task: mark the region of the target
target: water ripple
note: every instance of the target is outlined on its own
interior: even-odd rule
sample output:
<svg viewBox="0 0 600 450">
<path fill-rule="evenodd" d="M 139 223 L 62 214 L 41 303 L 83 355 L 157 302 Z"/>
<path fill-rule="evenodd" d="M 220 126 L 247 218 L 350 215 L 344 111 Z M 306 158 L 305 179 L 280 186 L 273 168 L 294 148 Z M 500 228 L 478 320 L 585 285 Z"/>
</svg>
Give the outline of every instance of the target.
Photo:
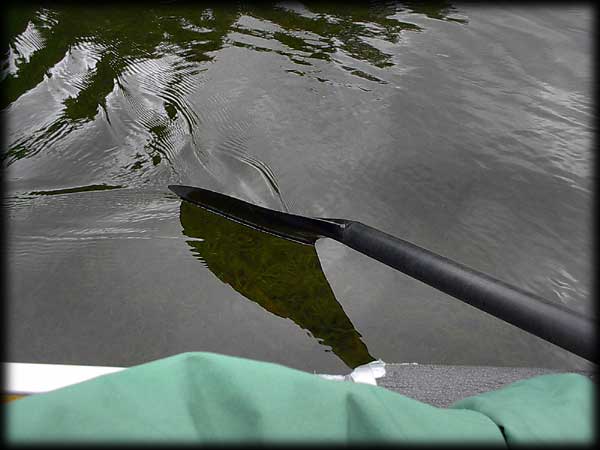
<svg viewBox="0 0 600 450">
<path fill-rule="evenodd" d="M 17 65 L 22 61 L 26 63 L 30 61 L 31 55 L 44 47 L 46 41 L 45 39 L 35 25 L 31 22 L 29 22 L 25 31 L 15 38 L 11 47 L 17 56 Z"/>
</svg>

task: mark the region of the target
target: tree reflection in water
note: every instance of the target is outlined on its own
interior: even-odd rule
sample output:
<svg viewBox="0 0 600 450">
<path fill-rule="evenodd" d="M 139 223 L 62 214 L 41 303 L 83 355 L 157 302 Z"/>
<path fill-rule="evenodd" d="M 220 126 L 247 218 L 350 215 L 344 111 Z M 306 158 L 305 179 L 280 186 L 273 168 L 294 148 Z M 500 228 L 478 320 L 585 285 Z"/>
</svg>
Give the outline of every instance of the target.
<svg viewBox="0 0 600 450">
<path fill-rule="evenodd" d="M 54 144 L 90 121 L 97 120 L 102 109 L 109 121 L 112 114 L 124 114 L 120 110 L 110 111 L 106 98 L 113 92 L 131 99 L 134 116 L 132 122 L 140 124 L 148 137 L 144 146 L 150 164 L 170 163 L 168 150 L 179 133 L 187 133 L 193 141 L 199 129 L 198 113 L 189 100 L 194 91 L 193 76 L 204 71 L 220 49 L 230 46 L 241 47 L 256 51 L 272 52 L 286 57 L 299 68 L 286 71 L 292 74 L 314 77 L 320 81 L 329 81 L 307 73 L 306 68 L 319 63 L 332 64 L 354 76 L 380 83 L 387 83 L 373 74 L 341 62 L 335 55 L 346 55 L 348 60 L 365 63 L 376 70 L 394 65 L 391 56 L 370 43 L 370 39 L 397 42 L 404 31 L 422 31 L 420 26 L 393 18 L 398 11 L 415 12 L 443 20 L 451 20 L 447 16 L 454 8 L 446 2 L 437 2 L 428 6 L 390 2 L 340 5 L 336 2 L 308 2 L 289 5 L 280 2 L 253 4 L 181 4 L 173 3 L 151 5 L 58 5 L 50 7 L 10 7 L 7 11 L 8 52 L 1 62 L 0 87 L 4 94 L 0 108 L 5 108 L 53 76 L 62 78 L 78 92 L 62 100 L 59 117 L 33 133 L 10 142 L 5 157 L 8 163 L 46 151 Z M 83 51 L 86 60 L 95 62 L 79 75 L 69 60 L 75 50 Z M 140 70 L 152 74 L 153 84 L 146 87 L 128 84 L 128 76 Z M 146 109 L 140 99 L 149 94 L 158 97 L 163 108 Z M 257 41 L 277 43 L 278 48 L 263 47 Z M 65 64 L 64 73 L 52 73 L 61 63 Z M 141 161 L 132 161 L 131 169 L 139 168 Z"/>
</svg>

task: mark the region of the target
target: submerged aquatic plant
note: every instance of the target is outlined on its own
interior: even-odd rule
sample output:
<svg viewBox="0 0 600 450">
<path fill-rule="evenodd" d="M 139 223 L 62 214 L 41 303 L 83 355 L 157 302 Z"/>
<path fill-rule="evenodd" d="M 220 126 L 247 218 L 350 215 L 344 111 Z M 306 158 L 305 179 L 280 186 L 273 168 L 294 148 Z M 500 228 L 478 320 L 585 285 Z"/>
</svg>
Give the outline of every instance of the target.
<svg viewBox="0 0 600 450">
<path fill-rule="evenodd" d="M 184 235 L 195 239 L 187 241 L 195 256 L 207 266 L 215 276 L 245 297 L 275 315 L 290 319 L 300 327 L 310 332 L 321 344 L 326 346 L 351 368 L 374 360 L 352 323 L 337 300 L 323 272 L 314 246 L 296 243 L 242 225 L 183 201 L 180 208 L 180 217 Z"/>
</svg>

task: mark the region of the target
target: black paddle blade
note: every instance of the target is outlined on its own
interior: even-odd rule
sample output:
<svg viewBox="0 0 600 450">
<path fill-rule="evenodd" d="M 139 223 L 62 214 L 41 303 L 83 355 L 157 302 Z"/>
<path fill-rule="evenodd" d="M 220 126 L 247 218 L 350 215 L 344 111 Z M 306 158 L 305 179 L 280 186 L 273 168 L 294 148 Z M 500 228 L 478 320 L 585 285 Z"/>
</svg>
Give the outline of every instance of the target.
<svg viewBox="0 0 600 450">
<path fill-rule="evenodd" d="M 294 241 L 306 244 L 314 244 L 319 237 L 330 237 L 334 238 L 340 234 L 344 225 L 342 221 L 338 222 L 322 219 L 310 218 L 269 209 L 246 202 L 236 198 L 201 188 L 177 185 L 169 185 L 168 188 L 184 200 L 247 226 Z"/>
</svg>

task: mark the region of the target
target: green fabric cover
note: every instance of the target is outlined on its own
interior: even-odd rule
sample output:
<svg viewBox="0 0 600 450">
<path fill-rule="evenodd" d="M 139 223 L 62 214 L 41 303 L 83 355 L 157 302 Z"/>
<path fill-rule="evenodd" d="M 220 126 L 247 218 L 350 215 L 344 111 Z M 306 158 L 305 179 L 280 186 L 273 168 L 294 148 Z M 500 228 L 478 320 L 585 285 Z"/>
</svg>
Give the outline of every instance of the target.
<svg viewBox="0 0 600 450">
<path fill-rule="evenodd" d="M 594 385 L 590 379 L 578 374 L 566 373 L 542 375 L 510 384 L 498 390 L 463 399 L 455 403 L 451 408 L 462 408 L 480 412 L 491 418 L 502 430 L 509 445 L 520 444 L 549 444 L 557 442 L 595 442 L 593 412 Z"/>
<path fill-rule="evenodd" d="M 418 443 L 478 443 L 506 445 L 500 424 L 510 443 L 550 438 L 556 442 L 564 438 L 588 442 L 591 438 L 591 383 L 585 377 L 571 374 L 539 377 L 509 386 L 499 391 L 467 399 L 448 409 L 434 407 L 380 387 L 326 380 L 318 376 L 274 364 L 209 353 L 183 353 L 47 393 L 35 395 L 6 404 L 6 435 L 9 443 L 94 441 L 99 442 L 153 442 L 254 443 L 353 443 L 363 441 L 398 441 Z"/>
</svg>

